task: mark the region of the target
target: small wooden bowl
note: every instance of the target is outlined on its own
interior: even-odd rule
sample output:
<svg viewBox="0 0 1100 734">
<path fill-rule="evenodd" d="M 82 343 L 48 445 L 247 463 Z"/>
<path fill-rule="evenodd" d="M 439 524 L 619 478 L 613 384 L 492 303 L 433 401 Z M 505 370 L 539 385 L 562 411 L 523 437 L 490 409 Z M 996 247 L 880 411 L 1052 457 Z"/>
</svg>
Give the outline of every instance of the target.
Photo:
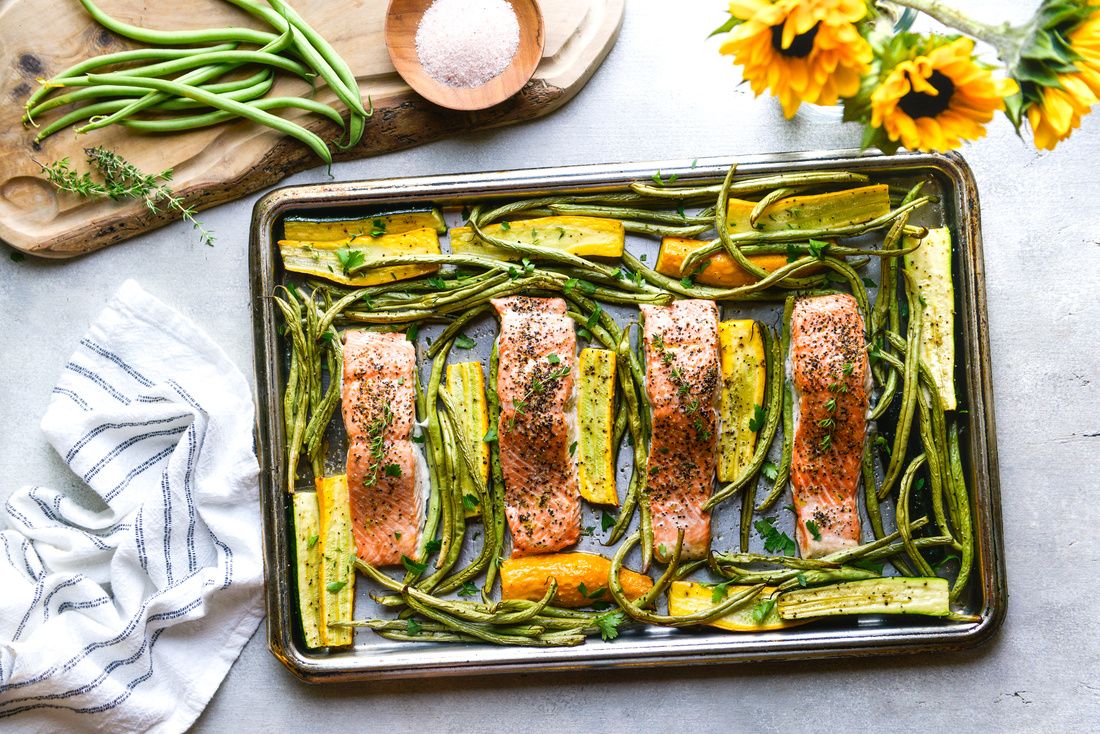
<svg viewBox="0 0 1100 734">
<path fill-rule="evenodd" d="M 542 56 L 545 39 L 542 13 L 536 0 L 507 0 L 515 12 L 519 28 L 519 41 L 517 51 L 510 64 L 502 73 L 478 87 L 453 87 L 437 80 L 426 72 L 419 59 L 416 47 L 416 35 L 421 18 L 433 0 L 390 0 L 385 27 L 386 46 L 392 62 L 400 76 L 419 94 L 438 105 L 455 110 L 478 110 L 487 108 L 506 100 L 520 90 L 532 76 Z"/>
</svg>

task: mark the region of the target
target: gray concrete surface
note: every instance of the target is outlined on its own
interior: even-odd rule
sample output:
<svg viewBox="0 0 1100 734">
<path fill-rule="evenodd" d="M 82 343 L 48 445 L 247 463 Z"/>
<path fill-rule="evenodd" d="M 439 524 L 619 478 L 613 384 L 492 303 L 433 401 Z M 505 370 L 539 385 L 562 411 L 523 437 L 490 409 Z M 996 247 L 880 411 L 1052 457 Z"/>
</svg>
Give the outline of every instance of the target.
<svg viewBox="0 0 1100 734">
<path fill-rule="evenodd" d="M 993 642 L 982 649 L 957 654 L 731 667 L 649 670 L 312 687 L 297 682 L 267 651 L 263 628 L 250 643 L 195 728 L 196 732 L 325 731 L 613 731 L 630 722 L 642 731 L 865 731 L 884 727 L 941 731 L 1095 731 L 1100 713 L 1100 650 L 1095 575 L 1100 554 L 1096 456 L 1100 450 L 1100 404 L 1097 325 L 1100 321 L 1100 118 L 1097 113 L 1055 154 L 1038 154 L 998 120 L 987 139 L 964 150 L 977 175 L 983 210 L 1010 602 L 1007 622 Z M 721 3 L 631 0 L 621 40 L 589 86 L 567 107 L 542 121 L 333 167 L 338 180 L 564 164 L 850 147 L 859 144 L 858 128 L 804 115 L 786 124 L 771 101 L 754 101 L 705 34 L 723 20 Z M 0 260 L 0 427 L 0 501 L 24 482 L 76 487 L 76 482 L 36 427 L 60 368 L 88 323 L 123 279 L 130 276 L 204 326 L 248 374 L 252 370 L 245 245 L 253 197 L 204 213 L 203 219 L 219 236 L 215 248 L 201 246 L 187 226 L 177 224 L 101 253 L 68 263 Z M 995 0 L 967 4 L 991 20 L 1003 11 Z M 321 169 L 294 177 L 288 183 L 323 181 Z M 1018 18 L 1036 3 L 1012 3 Z"/>
</svg>

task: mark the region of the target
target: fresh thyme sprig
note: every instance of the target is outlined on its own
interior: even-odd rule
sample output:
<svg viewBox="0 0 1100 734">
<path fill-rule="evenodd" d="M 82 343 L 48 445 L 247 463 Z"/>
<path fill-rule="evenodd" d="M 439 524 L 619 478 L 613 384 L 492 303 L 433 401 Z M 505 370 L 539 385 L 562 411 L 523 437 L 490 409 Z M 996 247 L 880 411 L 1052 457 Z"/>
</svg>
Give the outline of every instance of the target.
<svg viewBox="0 0 1100 734">
<path fill-rule="evenodd" d="M 384 457 L 384 437 L 385 429 L 393 422 L 393 414 L 388 404 L 384 404 L 382 415 L 371 424 L 368 429 L 368 437 L 371 456 L 373 460 L 363 481 L 364 486 L 369 488 L 375 485 L 383 468 L 382 464 Z M 400 467 L 394 463 L 386 467 L 387 476 L 400 476 Z M 397 474 L 392 473 L 391 466 L 396 468 Z"/>
<path fill-rule="evenodd" d="M 91 147 L 84 150 L 88 163 L 103 178 L 102 182 L 95 180 L 89 172 L 79 173 L 73 169 L 69 157 L 46 165 L 36 161 L 46 177 L 58 190 L 89 199 L 140 200 L 153 213 L 159 212 L 162 206 L 175 211 L 197 231 L 202 242 L 211 247 L 215 240 L 214 234 L 205 228 L 195 217 L 195 209 L 184 204 L 182 198 L 176 195 L 166 183 L 171 180 L 173 169 L 167 169 L 155 174 L 146 174 L 115 152 L 102 147 Z"/>
</svg>

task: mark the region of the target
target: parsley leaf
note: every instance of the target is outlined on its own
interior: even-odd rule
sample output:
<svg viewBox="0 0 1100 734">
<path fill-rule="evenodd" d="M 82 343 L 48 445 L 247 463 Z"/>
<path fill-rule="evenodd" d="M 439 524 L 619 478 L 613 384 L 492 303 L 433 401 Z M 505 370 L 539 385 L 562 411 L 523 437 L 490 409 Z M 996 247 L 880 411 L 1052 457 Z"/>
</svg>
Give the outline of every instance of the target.
<svg viewBox="0 0 1100 734">
<path fill-rule="evenodd" d="M 317 543 L 319 539 L 318 535 L 314 534 L 309 537 L 307 544 L 307 548 L 313 548 Z"/>
<path fill-rule="evenodd" d="M 354 250 L 346 248 L 336 250 L 336 254 L 345 275 L 350 275 L 351 270 L 365 263 L 365 254 L 360 250 Z"/>
<path fill-rule="evenodd" d="M 716 583 L 711 586 L 711 602 L 716 604 L 723 600 L 726 596 L 728 586 L 736 582 L 732 579 L 720 583 Z"/>
<path fill-rule="evenodd" d="M 425 545 L 425 553 L 428 554 L 436 552 L 440 550 L 442 546 L 442 541 L 439 539 L 433 539 L 428 541 Z"/>
<path fill-rule="evenodd" d="M 547 356 L 548 362 L 553 365 L 558 365 L 561 361 L 560 357 L 556 353 L 552 353 Z"/>
<path fill-rule="evenodd" d="M 569 449 L 569 453 L 572 457 L 575 453 L 578 445 L 578 441 L 574 441 L 570 444 Z"/>
<path fill-rule="evenodd" d="M 583 537 L 588 537 L 592 536 L 595 530 L 595 526 L 584 526 L 579 534 Z"/>
<path fill-rule="evenodd" d="M 818 523 L 813 520 L 809 520 L 805 522 L 805 526 L 812 536 L 815 541 L 820 541 L 822 537 Z"/>
<path fill-rule="evenodd" d="M 472 582 L 466 581 L 458 592 L 459 597 L 471 597 L 478 594 L 478 589 Z"/>
<path fill-rule="evenodd" d="M 442 277 L 436 276 L 432 276 L 428 278 L 428 283 L 434 288 L 439 289 L 443 289 L 446 287 L 444 281 Z"/>
<path fill-rule="evenodd" d="M 794 244 L 786 244 L 786 256 L 788 264 L 796 261 L 802 256 L 800 251 Z"/>
<path fill-rule="evenodd" d="M 479 502 L 478 498 L 472 494 L 465 494 L 462 499 L 464 509 L 471 512 L 477 509 Z"/>
<path fill-rule="evenodd" d="M 601 634 L 601 638 L 605 641 L 613 640 L 619 636 L 619 627 L 626 621 L 626 614 L 620 611 L 615 611 L 598 616 L 594 621 Z"/>
<path fill-rule="evenodd" d="M 954 554 L 948 554 L 944 558 L 934 565 L 935 570 L 938 571 L 947 564 L 952 561 L 960 561 L 959 556 Z"/>
<path fill-rule="evenodd" d="M 383 468 L 386 476 L 389 477 L 401 477 L 403 473 L 400 465 L 395 463 L 385 464 Z"/>
<path fill-rule="evenodd" d="M 401 559 L 402 564 L 408 572 L 415 574 L 421 574 L 428 568 L 426 563 L 416 561 L 410 558 L 406 555 L 402 554 Z"/>
<path fill-rule="evenodd" d="M 500 224 L 502 230 L 507 231 L 511 229 L 511 224 L 507 221 L 501 221 Z"/>
<path fill-rule="evenodd" d="M 499 437 L 497 427 L 492 425 L 485 434 L 482 439 L 484 443 L 489 443 L 497 441 Z"/>
<path fill-rule="evenodd" d="M 418 444 L 425 444 L 425 438 L 423 434 L 415 434 L 410 437 L 411 441 Z"/>
<path fill-rule="evenodd" d="M 616 518 L 612 516 L 605 511 L 601 513 L 601 530 L 606 531 L 615 525 Z"/>
<path fill-rule="evenodd" d="M 347 585 L 347 581 L 335 581 L 327 584 L 326 589 L 331 593 L 337 593 Z"/>
<path fill-rule="evenodd" d="M 415 620 L 411 618 L 406 621 L 406 633 L 411 636 L 417 636 L 422 630 L 422 625 Z"/>
<path fill-rule="evenodd" d="M 799 572 L 796 576 L 796 578 L 800 586 L 800 587 L 804 588 L 808 586 L 808 581 L 806 576 L 804 572 Z"/>
<path fill-rule="evenodd" d="M 873 288 L 877 287 L 877 283 L 873 280 L 865 276 L 861 276 L 861 280 L 866 288 Z"/>
<path fill-rule="evenodd" d="M 824 258 L 830 245 L 826 242 L 818 240 L 810 239 L 809 242 L 809 250 L 811 255 L 818 259 Z"/>
<path fill-rule="evenodd" d="M 795 542 L 785 533 L 774 527 L 775 518 L 767 517 L 753 523 L 755 528 L 765 542 L 765 550 L 770 553 L 780 552 L 784 555 L 793 556 L 796 548 Z"/>
<path fill-rule="evenodd" d="M 754 404 L 753 409 L 754 412 L 748 423 L 749 430 L 755 433 L 760 431 L 765 422 L 765 412 L 763 408 L 760 404 Z"/>
<path fill-rule="evenodd" d="M 884 562 L 878 562 L 861 559 L 851 563 L 850 565 L 866 570 L 871 571 L 880 575 L 882 574 L 885 564 Z"/>
<path fill-rule="evenodd" d="M 455 346 L 462 349 L 471 349 L 475 347 L 477 342 L 464 334 L 460 334 L 455 340 Z"/>
<path fill-rule="evenodd" d="M 769 460 L 764 462 L 761 471 L 762 475 L 768 480 L 774 482 L 778 475 L 779 467 L 772 461 Z"/>
<path fill-rule="evenodd" d="M 415 342 L 417 338 L 419 331 L 419 324 L 414 323 L 407 328 L 406 333 L 406 339 L 411 342 Z"/>
<path fill-rule="evenodd" d="M 754 605 L 752 612 L 753 621 L 758 625 L 763 624 L 776 606 L 776 599 L 770 598 L 761 601 Z"/>
</svg>

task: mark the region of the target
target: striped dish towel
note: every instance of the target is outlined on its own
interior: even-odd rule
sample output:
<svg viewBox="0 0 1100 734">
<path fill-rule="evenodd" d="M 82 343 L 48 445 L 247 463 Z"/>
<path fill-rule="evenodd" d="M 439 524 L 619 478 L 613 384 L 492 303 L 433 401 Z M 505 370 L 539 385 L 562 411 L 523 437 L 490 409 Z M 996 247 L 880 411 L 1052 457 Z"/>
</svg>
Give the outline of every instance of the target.
<svg viewBox="0 0 1100 734">
<path fill-rule="evenodd" d="M 0 539 L 0 732 L 110 731 L 115 732 L 181 732 L 188 728 L 207 704 L 262 617 L 262 570 L 251 391 L 241 372 L 193 323 L 128 280 L 108 303 L 64 369 L 41 424 L 45 435 L 73 472 L 103 501 L 98 508 L 87 508 L 57 490 L 36 486 L 17 489 L 1 512 L 7 526 Z"/>
</svg>

